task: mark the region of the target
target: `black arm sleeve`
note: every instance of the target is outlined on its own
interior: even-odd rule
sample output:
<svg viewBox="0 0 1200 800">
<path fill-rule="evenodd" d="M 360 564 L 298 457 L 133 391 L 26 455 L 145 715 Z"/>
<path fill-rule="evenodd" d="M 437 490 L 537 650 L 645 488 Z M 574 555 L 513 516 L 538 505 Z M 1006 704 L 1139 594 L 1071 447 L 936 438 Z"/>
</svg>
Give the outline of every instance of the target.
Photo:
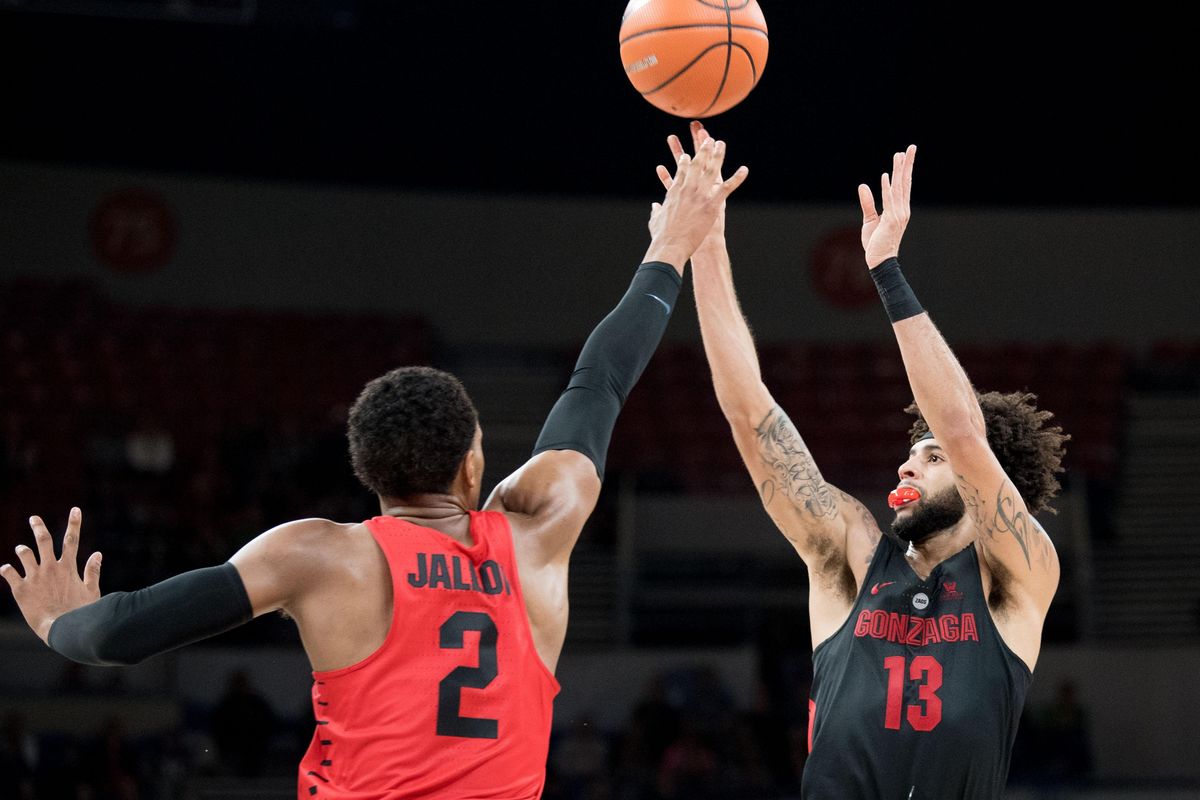
<svg viewBox="0 0 1200 800">
<path fill-rule="evenodd" d="M 535 454 L 549 450 L 574 450 L 590 458 L 602 480 L 607 449 L 618 413 L 659 343 L 676 302 L 682 281 L 674 268 L 662 262 L 648 262 L 639 267 L 628 290 L 619 303 L 596 327 L 584 345 L 568 385 L 549 414 L 534 449 Z"/>
<path fill-rule="evenodd" d="M 60 616 L 52 625 L 48 638 L 50 648 L 76 662 L 99 666 L 132 665 L 150 657 L 223 632 L 247 622 L 252 618 L 252 608 L 242 580 L 233 564 L 227 564 L 184 573 L 138 591 L 109 593 L 97 601 Z"/>
</svg>

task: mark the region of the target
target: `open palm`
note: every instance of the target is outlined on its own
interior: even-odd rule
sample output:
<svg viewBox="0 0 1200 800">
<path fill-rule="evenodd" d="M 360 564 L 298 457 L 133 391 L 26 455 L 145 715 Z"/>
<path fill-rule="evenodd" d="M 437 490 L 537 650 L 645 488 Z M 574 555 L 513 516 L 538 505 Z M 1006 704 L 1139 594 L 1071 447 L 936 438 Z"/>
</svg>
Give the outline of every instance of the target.
<svg viewBox="0 0 1200 800">
<path fill-rule="evenodd" d="M 913 165 L 916 153 L 916 145 L 910 145 L 904 153 L 894 153 L 892 174 L 884 173 L 881 178 L 882 215 L 878 212 L 871 190 L 865 183 L 857 188 L 863 214 L 862 243 L 867 264 L 872 269 L 890 258 L 898 256 L 899 245 L 910 217 L 910 205 Z"/>
</svg>

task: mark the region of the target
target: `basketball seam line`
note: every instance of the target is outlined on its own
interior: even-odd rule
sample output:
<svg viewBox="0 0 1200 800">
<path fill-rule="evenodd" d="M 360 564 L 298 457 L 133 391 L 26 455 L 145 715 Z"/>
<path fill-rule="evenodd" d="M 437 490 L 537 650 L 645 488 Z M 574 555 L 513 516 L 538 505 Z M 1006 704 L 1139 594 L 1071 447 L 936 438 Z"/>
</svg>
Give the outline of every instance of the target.
<svg viewBox="0 0 1200 800">
<path fill-rule="evenodd" d="M 716 23 L 697 23 L 693 24 L 656 27 L 632 34 L 619 42 L 621 46 L 636 38 L 653 33 L 665 31 L 693 29 L 722 28 L 734 28 L 761 34 L 765 37 L 769 38 L 767 30 L 748 25 L 736 24 L 729 25 Z"/>
<path fill-rule="evenodd" d="M 732 42 L 730 47 L 735 47 L 744 52 L 749 62 L 752 72 L 752 88 L 757 85 L 759 77 L 754 59 L 748 48 L 737 42 Z"/>
<path fill-rule="evenodd" d="M 639 92 L 641 95 L 645 96 L 659 91 L 674 81 L 685 73 L 694 65 L 711 51 L 720 47 L 728 47 L 726 41 L 711 45 L 706 48 L 691 61 L 673 75 L 657 86 L 651 89 Z"/>
<path fill-rule="evenodd" d="M 721 10 L 744 10 L 749 4 L 750 0 L 743 0 L 742 4 L 738 6 L 730 6 L 727 0 L 722 0 L 723 5 L 716 5 L 705 0 L 697 0 L 700 4 L 710 8 L 715 8 Z"/>
<path fill-rule="evenodd" d="M 733 36 L 732 25 L 732 13 L 730 9 L 728 0 L 722 0 L 725 10 L 727 20 L 726 25 L 727 30 L 726 53 L 726 60 L 722 78 L 712 102 L 698 115 L 702 117 L 708 114 L 711 109 L 717 104 L 723 91 L 727 81 L 731 60 Z"/>
</svg>

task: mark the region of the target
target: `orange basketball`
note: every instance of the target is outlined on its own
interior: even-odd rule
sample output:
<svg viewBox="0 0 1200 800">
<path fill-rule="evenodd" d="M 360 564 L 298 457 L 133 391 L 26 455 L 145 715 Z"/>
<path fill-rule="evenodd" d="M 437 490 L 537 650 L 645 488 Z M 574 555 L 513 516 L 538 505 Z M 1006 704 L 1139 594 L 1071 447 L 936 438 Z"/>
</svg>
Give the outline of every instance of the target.
<svg viewBox="0 0 1200 800">
<path fill-rule="evenodd" d="M 631 0 L 626 8 L 620 31 L 621 57 L 627 76 L 644 98 L 657 107 L 674 115 L 689 118 L 709 117 L 728 110 L 747 97 L 763 74 L 768 52 L 768 32 L 763 14 L 756 0 Z"/>
</svg>

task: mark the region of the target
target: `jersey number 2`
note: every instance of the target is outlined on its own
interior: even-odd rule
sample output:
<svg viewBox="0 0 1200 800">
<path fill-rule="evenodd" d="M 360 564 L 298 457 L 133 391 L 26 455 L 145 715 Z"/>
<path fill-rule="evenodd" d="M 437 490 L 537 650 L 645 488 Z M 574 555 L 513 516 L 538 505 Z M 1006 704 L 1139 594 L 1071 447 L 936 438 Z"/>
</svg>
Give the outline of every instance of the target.
<svg viewBox="0 0 1200 800">
<path fill-rule="evenodd" d="M 440 647 L 444 649 L 463 649 L 465 631 L 475 631 L 479 633 L 478 667 L 460 666 L 451 671 L 439 684 L 437 723 L 437 735 L 492 739 L 498 738 L 498 720 L 460 716 L 461 690 L 465 688 L 482 689 L 489 685 L 498 674 L 497 649 L 498 630 L 493 620 L 486 613 L 457 611 L 440 627 Z"/>
<path fill-rule="evenodd" d="M 942 666 L 934 657 L 926 655 L 914 657 L 907 671 L 910 679 L 914 681 L 923 680 L 918 690 L 918 699 L 924 704 L 909 704 L 905 710 L 907 719 L 913 729 L 925 732 L 933 730 L 942 720 L 942 702 L 935 692 L 942 686 L 943 678 Z M 888 674 L 888 685 L 884 728 L 897 730 L 901 729 L 901 714 L 906 666 L 904 656 L 891 656 L 884 659 L 884 667 Z"/>
</svg>

